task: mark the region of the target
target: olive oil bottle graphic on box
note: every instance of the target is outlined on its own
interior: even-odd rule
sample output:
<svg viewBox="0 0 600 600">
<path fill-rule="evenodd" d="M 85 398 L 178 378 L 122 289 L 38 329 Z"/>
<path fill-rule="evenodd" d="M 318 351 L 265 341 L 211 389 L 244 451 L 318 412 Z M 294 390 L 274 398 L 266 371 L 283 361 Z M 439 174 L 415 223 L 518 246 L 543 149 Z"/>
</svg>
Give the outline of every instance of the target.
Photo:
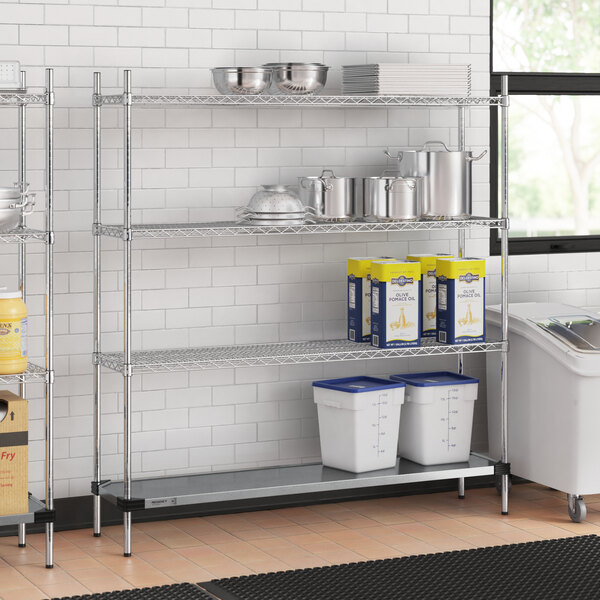
<svg viewBox="0 0 600 600">
<path fill-rule="evenodd" d="M 394 262 L 372 261 L 371 266 L 371 287 L 372 345 L 380 348 L 399 347 L 411 347 L 420 345 L 421 329 L 421 267 L 419 263 L 398 261 Z"/>
<path fill-rule="evenodd" d="M 437 259 L 437 341 L 442 343 L 455 344 L 465 344 L 485 341 L 485 260 L 474 258 L 462 259 Z"/>
<path fill-rule="evenodd" d="M 421 266 L 422 308 L 422 322 L 421 335 L 424 337 L 436 337 L 436 318 L 437 314 L 436 310 L 437 296 L 436 264 L 438 258 L 452 258 L 452 255 L 440 253 L 441 254 L 413 254 L 406 257 L 406 261 L 412 261 L 419 262 Z"/>
</svg>

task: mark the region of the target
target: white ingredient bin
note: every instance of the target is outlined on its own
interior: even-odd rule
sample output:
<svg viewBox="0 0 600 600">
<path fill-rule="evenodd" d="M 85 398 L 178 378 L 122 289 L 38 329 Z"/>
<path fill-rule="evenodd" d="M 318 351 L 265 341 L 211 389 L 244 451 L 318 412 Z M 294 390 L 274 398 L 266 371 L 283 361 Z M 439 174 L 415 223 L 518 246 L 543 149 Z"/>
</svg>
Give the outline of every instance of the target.
<svg viewBox="0 0 600 600">
<path fill-rule="evenodd" d="M 394 467 L 397 459 L 397 448 L 401 406 L 404 401 L 405 383 L 371 377 L 361 376 L 313 382 L 314 392 L 314 400 L 318 408 L 318 414 L 322 460 L 324 466 L 335 468 L 357 473 Z"/>
<path fill-rule="evenodd" d="M 509 339 L 508 368 L 508 455 L 512 474 L 567 493 L 569 514 L 575 522 L 585 519 L 586 510 L 582 495 L 600 494 L 600 319 L 597 313 L 574 306 L 552 303 L 510 303 L 508 310 Z M 501 459 L 501 434 L 502 408 L 500 390 L 500 357 L 489 354 L 487 361 L 489 454 L 494 459 Z M 500 306 L 492 306 L 486 314 L 491 336 L 500 337 L 501 325 Z"/>
<path fill-rule="evenodd" d="M 468 461 L 470 452 L 474 406 L 477 396 L 479 379 L 445 371 L 436 372 L 398 375 L 391 376 L 391 380 L 404 382 L 406 386 L 405 403 L 399 430 L 399 438 L 398 453 L 401 457 L 423 465 L 448 464 Z"/>
</svg>

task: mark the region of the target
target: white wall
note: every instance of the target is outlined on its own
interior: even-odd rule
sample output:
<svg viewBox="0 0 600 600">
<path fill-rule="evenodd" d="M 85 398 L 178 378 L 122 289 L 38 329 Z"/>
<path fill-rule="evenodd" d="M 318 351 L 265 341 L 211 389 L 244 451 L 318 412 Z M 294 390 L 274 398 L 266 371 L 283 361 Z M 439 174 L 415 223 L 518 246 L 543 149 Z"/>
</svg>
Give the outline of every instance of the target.
<svg viewBox="0 0 600 600">
<path fill-rule="evenodd" d="M 32 86 L 42 84 L 46 65 L 56 68 L 56 230 L 56 487 L 58 496 L 87 494 L 92 473 L 92 233 L 92 72 L 101 70 L 105 94 L 122 90 L 122 68 L 132 68 L 134 92 L 212 93 L 208 67 L 285 60 L 321 61 L 333 67 L 327 91 L 339 91 L 339 65 L 380 61 L 473 64 L 474 94 L 488 93 L 488 0 L 82 0 L 5 2 L 0 3 L 0 60 L 20 60 Z M 342 174 L 378 174 L 385 165 L 381 150 L 387 146 L 417 145 L 431 138 L 457 143 L 455 111 L 393 108 L 360 109 L 140 108 L 134 110 L 134 218 L 136 222 L 214 220 L 233 217 L 233 207 L 246 203 L 259 183 L 293 183 L 298 175 L 318 174 L 323 166 Z M 455 250 L 455 233 L 427 234 L 356 234 L 136 242 L 134 253 L 134 342 L 137 349 L 345 337 L 345 258 L 352 255 Z M 384 373 L 454 367 L 454 360 L 436 358 L 210 371 L 134 377 L 133 461 L 135 476 L 314 461 L 319 455 L 318 432 L 310 385 L 312 379 L 365 372 Z M 536 257 L 511 260 L 513 299 L 566 299 L 579 303 L 597 302 L 600 264 L 594 255 L 570 257 Z M 122 152 L 121 109 L 103 108 L 104 222 L 119 222 Z M 104 238 L 104 350 L 121 348 L 122 256 L 120 243 Z M 122 377 L 108 372 L 104 378 L 103 420 L 104 478 L 118 477 L 122 467 Z M 32 356 L 42 355 L 42 247 L 31 247 L 28 309 L 32 314 Z M 40 386 L 31 386 L 31 491 L 43 491 L 43 404 Z M 16 111 L 0 111 L 0 185 L 10 184 L 16 176 Z M 29 178 L 35 190 L 43 189 L 43 111 L 30 109 Z M 473 109 L 468 116 L 467 145 L 477 152 L 488 145 L 488 109 Z M 474 166 L 475 213 L 488 214 L 488 164 Z M 1 248 L 1 283 L 15 286 L 15 247 Z M 485 403 L 478 402 L 473 446 L 486 447 Z M 469 255 L 488 255 L 487 232 L 468 234 Z M 481 356 L 466 358 L 470 373 L 483 376 Z M 490 276 L 490 300 L 498 301 L 498 278 Z M 495 258 L 488 263 L 490 274 L 499 271 Z M 39 213 L 30 224 L 41 225 Z"/>
</svg>

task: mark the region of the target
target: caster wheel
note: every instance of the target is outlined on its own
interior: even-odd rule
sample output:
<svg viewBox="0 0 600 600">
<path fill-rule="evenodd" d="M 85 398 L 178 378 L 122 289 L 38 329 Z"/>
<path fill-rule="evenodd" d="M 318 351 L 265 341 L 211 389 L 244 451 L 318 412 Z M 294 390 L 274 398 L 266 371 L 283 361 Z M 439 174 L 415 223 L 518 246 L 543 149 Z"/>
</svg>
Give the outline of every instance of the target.
<svg viewBox="0 0 600 600">
<path fill-rule="evenodd" d="M 502 491 L 502 481 L 501 476 L 497 476 L 495 482 L 495 487 L 498 494 L 499 495 L 501 495 Z M 512 475 L 509 475 L 508 485 L 508 489 L 509 493 L 509 495 L 512 489 Z"/>
<path fill-rule="evenodd" d="M 587 512 L 585 503 L 581 495 L 576 497 L 569 498 L 568 507 L 568 512 L 570 517 L 573 522 L 579 523 L 585 520 Z"/>
</svg>

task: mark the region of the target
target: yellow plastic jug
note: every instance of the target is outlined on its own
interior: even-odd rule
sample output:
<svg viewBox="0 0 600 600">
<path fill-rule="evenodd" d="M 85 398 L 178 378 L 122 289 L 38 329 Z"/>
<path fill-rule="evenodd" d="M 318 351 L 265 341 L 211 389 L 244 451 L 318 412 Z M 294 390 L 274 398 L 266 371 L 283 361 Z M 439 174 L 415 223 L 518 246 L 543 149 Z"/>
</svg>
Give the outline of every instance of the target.
<svg viewBox="0 0 600 600">
<path fill-rule="evenodd" d="M 18 374 L 24 372 L 27 368 L 27 310 L 20 291 L 9 292 L 4 288 L 0 288 L 0 375 Z"/>
</svg>

